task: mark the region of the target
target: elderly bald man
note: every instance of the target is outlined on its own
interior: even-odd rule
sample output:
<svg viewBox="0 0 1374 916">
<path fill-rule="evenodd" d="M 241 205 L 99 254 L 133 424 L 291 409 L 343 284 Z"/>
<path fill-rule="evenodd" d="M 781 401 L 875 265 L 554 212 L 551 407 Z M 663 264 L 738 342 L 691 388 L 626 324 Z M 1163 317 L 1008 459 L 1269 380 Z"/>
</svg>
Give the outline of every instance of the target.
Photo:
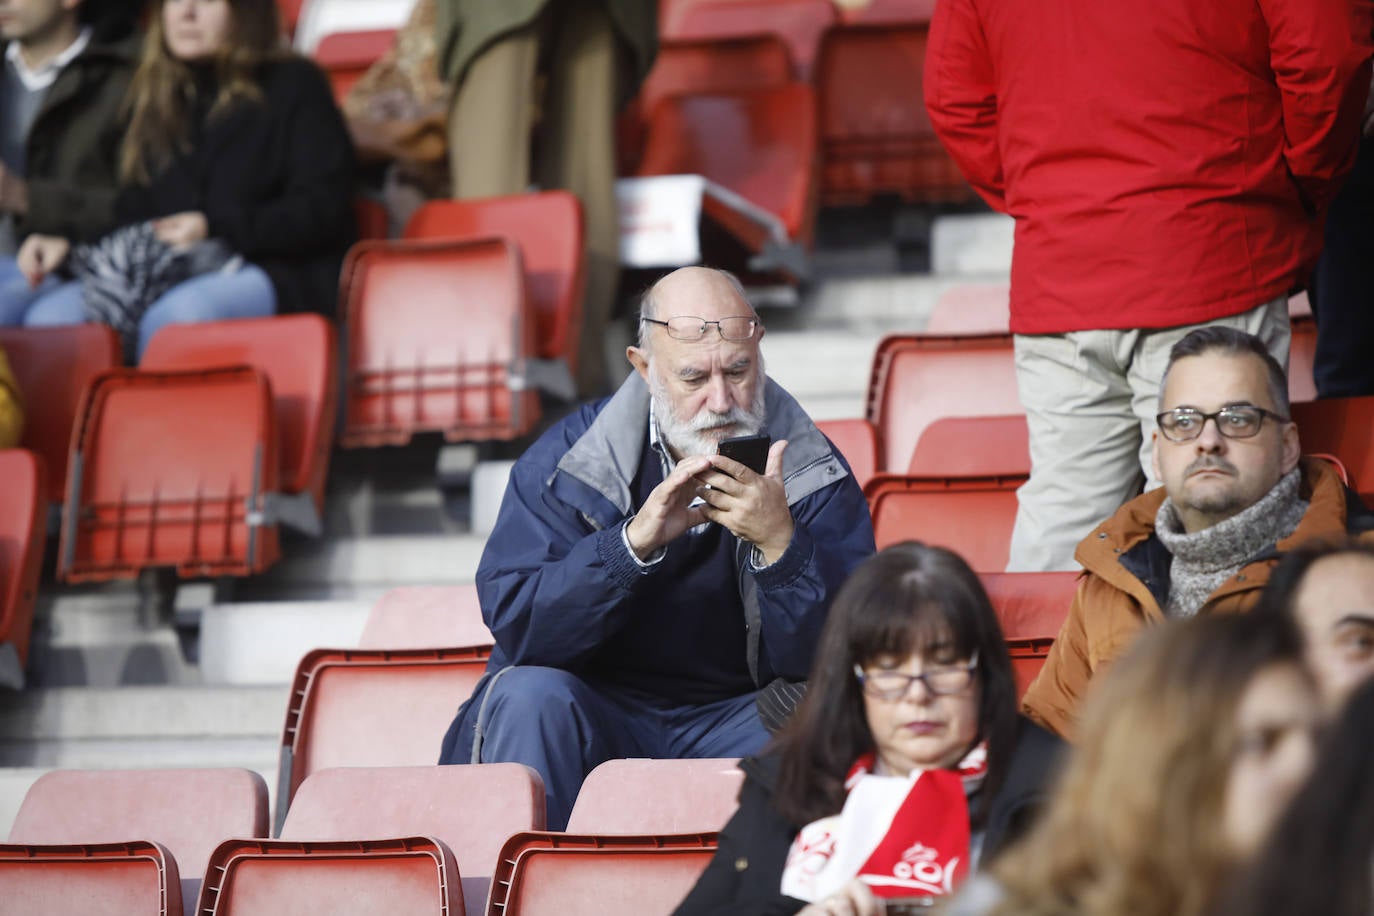
<svg viewBox="0 0 1374 916">
<path fill-rule="evenodd" d="M 626 349 L 634 371 L 611 398 L 587 405 L 546 432 L 516 463 L 476 576 L 482 611 L 496 643 L 487 672 L 445 736 L 441 763 L 518 762 L 534 767 L 545 780 L 549 829 L 563 829 L 584 775 L 606 759 L 743 756 L 760 750 L 768 736 L 760 715 L 788 682 L 806 679 L 830 600 L 854 566 L 875 550 L 865 499 L 844 460 L 791 396 L 766 376 L 759 346 L 765 331 L 736 278 L 722 271 L 691 266 L 666 275 L 642 297 L 638 345 Z M 761 432 L 773 439 L 763 474 L 716 453 L 721 439 Z"/>
</svg>

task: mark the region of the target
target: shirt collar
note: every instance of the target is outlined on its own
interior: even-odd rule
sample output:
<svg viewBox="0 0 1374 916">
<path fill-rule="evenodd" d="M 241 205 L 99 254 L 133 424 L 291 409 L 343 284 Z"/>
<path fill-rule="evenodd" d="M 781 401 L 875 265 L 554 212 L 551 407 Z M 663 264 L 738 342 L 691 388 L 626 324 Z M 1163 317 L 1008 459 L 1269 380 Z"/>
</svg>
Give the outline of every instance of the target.
<svg viewBox="0 0 1374 916">
<path fill-rule="evenodd" d="M 92 38 L 92 28 L 88 26 L 82 28 L 74 41 L 64 50 L 38 69 L 30 70 L 24 61 L 17 41 L 11 41 L 6 50 L 6 58 L 13 66 L 22 83 L 28 91 L 33 92 L 45 90 L 51 86 L 62 69 L 85 50 Z"/>
</svg>

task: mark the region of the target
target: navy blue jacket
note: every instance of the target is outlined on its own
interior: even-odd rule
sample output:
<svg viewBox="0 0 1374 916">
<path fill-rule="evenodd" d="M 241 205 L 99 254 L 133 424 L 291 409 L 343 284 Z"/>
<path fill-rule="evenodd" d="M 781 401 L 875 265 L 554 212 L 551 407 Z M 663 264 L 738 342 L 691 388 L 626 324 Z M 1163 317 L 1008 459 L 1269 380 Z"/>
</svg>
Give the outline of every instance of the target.
<svg viewBox="0 0 1374 916">
<path fill-rule="evenodd" d="M 476 575 L 482 614 L 496 641 L 488 671 L 445 738 L 443 763 L 467 762 L 478 712 L 492 677 L 510 665 L 550 666 L 615 681 L 615 659 L 600 651 L 610 643 L 625 658 L 673 653 L 648 609 L 684 585 L 679 577 L 657 575 L 659 568 L 641 569 L 625 548 L 621 528 L 639 507 L 636 485 L 648 447 L 649 391 L 636 373 L 610 399 L 584 407 L 546 432 L 516 463 Z M 727 535 L 734 554 L 734 578 L 692 597 L 705 614 L 726 601 L 743 608 L 744 624 L 739 646 L 754 688 L 780 677 L 799 681 L 808 675 L 829 602 L 854 567 L 876 549 L 867 504 L 846 463 L 791 396 L 770 379 L 766 384 L 767 434 L 790 443 L 784 454 L 784 484 L 795 527 L 792 542 L 781 558 L 763 569 L 752 567 L 750 546 Z"/>
</svg>

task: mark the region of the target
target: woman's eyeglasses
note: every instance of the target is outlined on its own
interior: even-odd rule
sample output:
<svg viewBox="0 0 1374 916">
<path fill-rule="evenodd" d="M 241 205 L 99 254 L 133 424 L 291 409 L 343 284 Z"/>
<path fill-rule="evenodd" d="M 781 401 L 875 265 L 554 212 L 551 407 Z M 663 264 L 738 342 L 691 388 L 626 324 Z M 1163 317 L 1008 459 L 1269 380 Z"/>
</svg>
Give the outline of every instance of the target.
<svg viewBox="0 0 1374 916">
<path fill-rule="evenodd" d="M 855 664 L 853 671 L 865 693 L 877 699 L 888 700 L 897 700 L 907 695 L 913 683 L 919 680 L 932 695 L 949 695 L 961 693 L 972 684 L 978 663 L 978 653 L 976 649 L 966 664 L 935 667 L 915 675 L 893 670 L 880 670 L 865 672 L 861 665 Z"/>
</svg>

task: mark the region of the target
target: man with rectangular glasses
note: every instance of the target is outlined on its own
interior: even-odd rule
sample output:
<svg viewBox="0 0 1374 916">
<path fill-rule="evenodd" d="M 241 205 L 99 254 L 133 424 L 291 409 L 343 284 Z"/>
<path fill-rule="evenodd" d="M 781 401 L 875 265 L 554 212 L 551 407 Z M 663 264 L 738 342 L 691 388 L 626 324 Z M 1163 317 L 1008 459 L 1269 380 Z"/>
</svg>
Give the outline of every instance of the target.
<svg viewBox="0 0 1374 916">
<path fill-rule="evenodd" d="M 762 717 L 795 698 L 790 683 L 806 678 L 829 602 L 852 568 L 875 550 L 866 500 L 843 459 L 790 395 L 765 375 L 759 344 L 765 331 L 733 275 L 694 266 L 667 275 L 643 296 L 639 341 L 626 352 L 634 371 L 610 399 L 586 405 L 543 435 L 517 462 L 476 576 L 482 612 L 496 642 L 487 673 L 445 737 L 441 763 L 519 762 L 538 770 L 545 782 L 548 827 L 563 830 L 583 777 L 597 764 L 614 757 L 735 757 L 757 753 L 768 739 Z M 762 433 L 772 439 L 763 473 L 716 453 L 722 439 Z"/>
<path fill-rule="evenodd" d="M 1343 484 L 1337 470 L 1323 459 L 1301 458 L 1297 426 L 1290 420 L 1286 375 L 1258 337 L 1221 325 L 1193 330 L 1172 347 L 1160 388 L 1157 427 L 1152 444 L 1154 473 L 1164 484 L 1126 503 L 1078 545 L 1075 557 L 1085 571 L 1067 618 L 1043 668 L 1022 701 L 1028 715 L 1061 735 L 1070 736 L 1079 702 L 1096 671 L 1119 655 L 1142 627 L 1171 618 L 1251 609 L 1283 553 L 1305 541 L 1359 533 L 1374 540 L 1374 517 Z"/>
</svg>

